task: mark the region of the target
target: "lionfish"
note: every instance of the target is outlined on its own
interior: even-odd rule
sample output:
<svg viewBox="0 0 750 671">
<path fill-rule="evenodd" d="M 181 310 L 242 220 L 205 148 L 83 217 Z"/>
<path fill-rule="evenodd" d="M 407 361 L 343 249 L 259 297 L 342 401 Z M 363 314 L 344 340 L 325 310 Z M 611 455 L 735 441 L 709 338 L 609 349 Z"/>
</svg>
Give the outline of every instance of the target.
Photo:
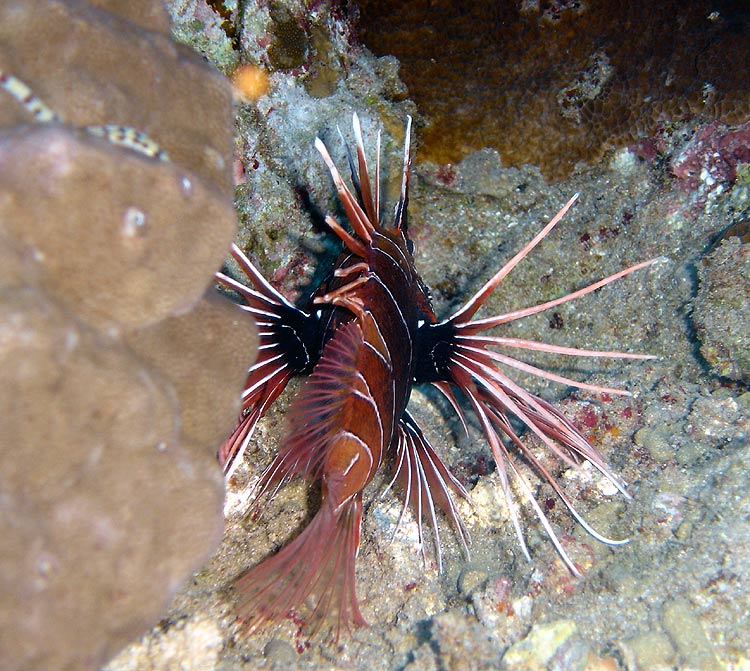
<svg viewBox="0 0 750 671">
<path fill-rule="evenodd" d="M 407 228 L 411 119 L 407 117 L 400 195 L 390 222 L 380 221 L 380 132 L 377 136 L 374 181 L 370 175 L 358 115 L 352 116 L 357 159 L 346 146 L 352 185 L 347 186 L 323 142 L 316 137 L 315 144 L 329 170 L 351 227 L 351 233 L 330 215 L 325 220 L 344 245 L 330 277 L 315 291 L 308 310 L 299 309 L 273 288 L 236 244 L 230 253 L 249 280 L 248 286 L 220 272 L 217 281 L 245 298 L 244 308 L 257 319 L 261 341 L 258 359 L 249 369 L 238 426 L 220 449 L 219 458 L 229 475 L 237 465 L 260 419 L 295 375 L 309 375 L 288 411 L 289 434 L 277 455 L 261 474 L 254 491 L 254 506 L 297 475 L 321 483 L 321 506 L 306 528 L 283 548 L 240 576 L 234 584 L 239 595 L 238 618 L 246 632 L 265 623 L 285 618 L 307 603 L 306 623 L 315 634 L 326 619 L 335 618 L 336 632 L 366 623 L 358 605 L 355 588 L 355 560 L 359 549 L 364 489 L 387 460 L 403 493 L 403 511 L 412 508 L 422 542 L 423 518 L 434 528 L 438 568 L 442 565 L 436 511 L 440 509 L 450 519 L 465 550 L 470 539 L 457 511 L 456 496 L 471 500 L 467 491 L 442 461 L 407 407 L 412 386 L 428 382 L 443 394 L 466 427 L 462 404 L 469 404 L 492 451 L 509 514 L 523 553 L 530 559 L 511 488 L 513 477 L 572 574 L 579 572 L 554 532 L 516 460 L 520 456 L 548 482 L 571 514 L 593 537 L 608 545 L 624 542 L 604 537 L 586 523 L 548 469 L 519 436 L 518 422 L 538 437 L 558 460 L 572 466 L 588 461 L 626 497 L 625 485 L 577 428 L 554 406 L 520 386 L 499 365 L 567 385 L 600 393 L 628 395 L 626 391 L 580 382 L 538 368 L 496 349 L 521 349 L 573 356 L 648 359 L 650 355 L 580 349 L 487 334 L 493 328 L 552 308 L 592 292 L 653 262 L 636 264 L 569 294 L 531 307 L 478 319 L 473 318 L 502 280 L 546 237 L 578 198 L 575 194 L 545 227 L 453 314 L 439 322 L 432 309 L 430 293 L 416 270 Z"/>
</svg>

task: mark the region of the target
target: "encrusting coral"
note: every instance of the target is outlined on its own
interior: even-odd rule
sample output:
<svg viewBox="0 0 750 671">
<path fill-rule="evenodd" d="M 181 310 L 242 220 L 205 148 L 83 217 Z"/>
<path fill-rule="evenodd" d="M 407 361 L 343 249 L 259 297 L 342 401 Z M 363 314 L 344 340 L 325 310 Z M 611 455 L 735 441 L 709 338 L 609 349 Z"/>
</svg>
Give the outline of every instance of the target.
<svg viewBox="0 0 750 671">
<path fill-rule="evenodd" d="M 223 483 L 214 454 L 218 443 L 234 420 L 247 364 L 254 358 L 256 335 L 253 320 L 209 287 L 235 232 L 231 174 L 232 112 L 229 85 L 197 56 L 171 41 L 165 11 L 158 2 L 51 1 L 3 3 L 0 7 L 0 385 L 0 664 L 3 669 L 95 669 L 156 620 L 177 588 L 211 554 L 222 532 Z"/>
<path fill-rule="evenodd" d="M 750 111 L 750 51 L 746 47 L 750 28 L 744 3 L 667 0 L 656 3 L 647 0 L 583 2 L 567 0 L 479 1 L 468 3 L 415 0 L 361 0 L 359 25 L 362 42 L 379 54 L 395 54 L 401 63 L 401 74 L 428 125 L 421 134 L 420 160 L 455 163 L 472 151 L 488 147 L 498 150 L 505 165 L 537 164 L 547 180 L 560 180 L 570 174 L 577 162 L 595 163 L 610 148 L 636 143 L 664 126 L 687 117 L 733 124 L 743 121 Z"/>
</svg>

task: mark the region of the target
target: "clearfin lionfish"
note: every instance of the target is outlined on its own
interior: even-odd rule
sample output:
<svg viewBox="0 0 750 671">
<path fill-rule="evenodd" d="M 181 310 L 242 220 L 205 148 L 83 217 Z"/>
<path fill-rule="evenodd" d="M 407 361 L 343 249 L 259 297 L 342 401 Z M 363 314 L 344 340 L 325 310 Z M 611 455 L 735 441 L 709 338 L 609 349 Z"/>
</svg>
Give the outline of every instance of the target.
<svg viewBox="0 0 750 671">
<path fill-rule="evenodd" d="M 297 475 L 321 483 L 321 507 L 307 527 L 285 547 L 236 579 L 240 620 L 247 631 L 280 619 L 307 604 L 304 620 L 314 633 L 329 616 L 337 630 L 366 623 L 359 609 L 355 589 L 355 559 L 359 549 L 364 490 L 382 464 L 387 464 L 403 492 L 404 506 L 413 509 L 421 537 L 423 518 L 435 529 L 438 565 L 441 561 L 436 509 L 441 509 L 453 523 L 465 548 L 469 537 L 458 513 L 454 498 L 469 495 L 439 457 L 407 408 L 412 386 L 428 382 L 442 392 L 465 424 L 462 404 L 471 407 L 491 448 L 512 522 L 524 554 L 529 557 L 510 485 L 514 477 L 570 571 L 578 572 L 546 518 L 516 460 L 525 458 L 551 486 L 576 520 L 593 536 L 604 543 L 620 543 L 600 535 L 585 522 L 554 478 L 517 434 L 516 420 L 537 436 L 558 459 L 573 466 L 587 460 L 627 497 L 623 481 L 611 471 L 600 454 L 558 409 L 516 383 L 503 369 L 519 369 L 566 385 L 615 395 L 628 392 L 574 381 L 527 364 L 504 352 L 508 347 L 577 356 L 646 359 L 649 355 L 585 350 L 485 334 L 494 327 L 543 311 L 592 292 L 651 263 L 642 262 L 567 295 L 521 310 L 474 320 L 474 316 L 502 280 L 551 231 L 577 199 L 574 195 L 546 226 L 450 317 L 437 322 L 427 290 L 415 267 L 407 226 L 411 118 L 407 122 L 400 195 L 392 219 L 381 222 L 379 178 L 380 134 L 377 139 L 374 181 L 370 176 L 357 114 L 353 118 L 356 158 L 347 149 L 352 187 L 347 186 L 320 138 L 315 144 L 329 170 L 351 226 L 351 232 L 330 216 L 325 220 L 345 246 L 330 277 L 316 290 L 308 310 L 299 310 L 274 289 L 236 245 L 231 254 L 250 281 L 247 286 L 221 272 L 217 280 L 242 296 L 258 323 L 261 340 L 258 360 L 250 367 L 239 423 L 218 454 L 228 474 L 236 467 L 258 422 L 294 375 L 309 375 L 289 410 L 289 432 L 281 451 L 261 475 L 255 490 L 255 505 Z"/>
</svg>

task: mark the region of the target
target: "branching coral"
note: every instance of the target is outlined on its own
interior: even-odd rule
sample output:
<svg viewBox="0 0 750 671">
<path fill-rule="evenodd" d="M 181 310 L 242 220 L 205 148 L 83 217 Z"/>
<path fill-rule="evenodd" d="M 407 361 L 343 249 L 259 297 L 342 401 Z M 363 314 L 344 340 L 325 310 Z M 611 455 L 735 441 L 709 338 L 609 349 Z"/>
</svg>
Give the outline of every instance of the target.
<svg viewBox="0 0 750 671">
<path fill-rule="evenodd" d="M 211 553 L 222 531 L 223 482 L 213 455 L 224 430 L 233 423 L 245 368 L 256 347 L 253 321 L 208 287 L 235 231 L 231 176 L 231 98 L 228 85 L 198 57 L 171 42 L 163 8 L 152 2 L 5 2 L 0 9 L 0 71 L 6 75 L 0 95 L 0 355 L 3 383 L 0 387 L 0 536 L 0 665 L 4 669 L 94 669 L 157 618 L 176 589 Z M 117 133 L 157 144 L 163 161 L 111 142 Z M 52 114 L 37 119 L 16 93 L 26 86 Z M 90 132 L 107 124 L 117 124 L 115 131 Z"/>
</svg>

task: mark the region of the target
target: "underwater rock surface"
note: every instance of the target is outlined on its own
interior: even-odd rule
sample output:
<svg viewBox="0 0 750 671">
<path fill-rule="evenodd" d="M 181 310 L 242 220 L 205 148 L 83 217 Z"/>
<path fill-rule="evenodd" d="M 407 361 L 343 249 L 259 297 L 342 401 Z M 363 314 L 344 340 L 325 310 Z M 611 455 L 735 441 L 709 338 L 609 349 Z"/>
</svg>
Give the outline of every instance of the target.
<svg viewBox="0 0 750 671">
<path fill-rule="evenodd" d="M 734 380 L 750 382 L 750 244 L 742 243 L 738 237 L 732 236 L 722 242 L 719 247 L 706 256 L 698 267 L 700 287 L 695 300 L 692 317 L 701 346 L 701 353 L 714 374 Z"/>
</svg>

